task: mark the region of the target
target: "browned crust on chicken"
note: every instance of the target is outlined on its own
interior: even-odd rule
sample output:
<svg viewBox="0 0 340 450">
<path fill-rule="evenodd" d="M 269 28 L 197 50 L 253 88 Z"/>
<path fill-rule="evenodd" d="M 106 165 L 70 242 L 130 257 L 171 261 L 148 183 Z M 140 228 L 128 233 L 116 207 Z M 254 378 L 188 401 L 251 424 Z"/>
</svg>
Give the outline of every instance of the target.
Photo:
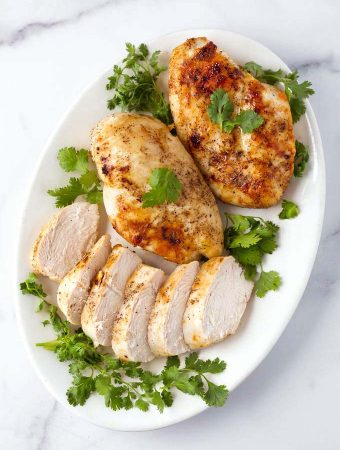
<svg viewBox="0 0 340 450">
<path fill-rule="evenodd" d="M 218 50 L 215 44 L 204 38 L 192 38 L 173 50 L 169 67 L 169 98 L 178 136 L 194 158 L 216 196 L 224 202 L 240 206 L 259 208 L 272 206 L 279 201 L 291 178 L 294 166 L 295 146 L 291 113 L 285 93 L 275 87 L 260 82 L 243 70 L 229 58 Z M 232 133 L 221 132 L 219 126 L 210 121 L 207 112 L 211 94 L 218 88 L 224 89 L 229 95 L 234 104 L 234 115 L 238 114 L 240 110 L 253 109 L 265 119 L 264 124 L 250 134 L 245 134 L 237 126 Z"/>
</svg>

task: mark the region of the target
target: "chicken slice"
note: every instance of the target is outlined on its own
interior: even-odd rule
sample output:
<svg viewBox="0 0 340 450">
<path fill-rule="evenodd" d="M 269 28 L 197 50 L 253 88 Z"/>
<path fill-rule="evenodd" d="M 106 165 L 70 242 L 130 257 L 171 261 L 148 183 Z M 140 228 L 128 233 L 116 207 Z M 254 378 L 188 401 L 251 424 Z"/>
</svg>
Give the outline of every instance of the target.
<svg viewBox="0 0 340 450">
<path fill-rule="evenodd" d="M 112 341 L 112 347 L 116 355 L 119 359 L 131 361 L 146 362 L 151 361 L 154 357 L 152 352 L 148 343 L 148 324 L 151 311 L 153 305 L 158 291 L 165 279 L 164 271 L 142 264 L 131 276 L 126 286 L 124 302 L 116 318 L 113 326 Z"/>
<path fill-rule="evenodd" d="M 115 230 L 130 243 L 162 256 L 166 259 L 178 263 L 185 263 L 197 259 L 201 254 L 210 257 L 220 255 L 222 251 L 223 234 L 221 220 L 215 199 L 192 159 L 178 139 L 170 133 L 168 127 L 158 120 L 149 116 L 136 114 L 120 113 L 109 117 L 99 122 L 92 135 L 92 155 L 104 185 L 103 195 L 105 208 Z M 182 185 L 182 192 L 176 203 L 164 204 L 146 208 L 142 208 L 142 196 L 149 189 L 148 179 L 155 168 L 168 168 L 175 173 Z"/>
<path fill-rule="evenodd" d="M 182 321 L 188 298 L 197 273 L 199 268 L 199 263 L 195 261 L 188 264 L 178 266 L 168 278 L 157 294 L 156 300 L 151 313 L 148 330 L 148 339 L 151 350 L 156 356 L 168 356 L 181 354 L 189 350 L 189 348 L 184 341 Z"/>
<path fill-rule="evenodd" d="M 193 349 L 205 347 L 222 340 L 227 336 L 234 333 L 238 327 L 253 289 L 253 283 L 246 280 L 241 267 L 232 256 L 213 258 L 203 264 L 199 271 L 192 288 L 184 314 L 183 321 L 183 330 L 185 342 Z"/>
<path fill-rule="evenodd" d="M 99 213 L 97 205 L 84 202 L 76 202 L 62 209 L 54 215 L 50 221 L 44 226 L 36 240 L 32 249 L 31 260 L 32 269 L 36 273 L 44 275 L 52 279 L 60 282 L 63 277 L 71 270 L 92 247 L 97 240 L 99 225 Z"/>
<path fill-rule="evenodd" d="M 224 202 L 244 207 L 259 208 L 272 206 L 278 202 L 286 188 L 293 174 L 295 150 L 295 142 L 290 107 L 285 93 L 278 88 L 260 82 L 240 67 L 227 56 L 219 51 L 214 43 L 205 38 L 194 38 L 188 40 L 173 50 L 169 66 L 169 99 L 178 137 L 192 155 L 215 195 Z M 225 90 L 234 104 L 234 116 L 244 110 L 252 109 L 264 118 L 264 124 L 250 133 L 244 133 L 238 126 L 231 133 L 223 132 L 218 125 L 212 122 L 207 113 L 211 94 L 218 88 Z"/>
<path fill-rule="evenodd" d="M 102 270 L 98 273 L 81 317 L 81 323 L 84 333 L 93 339 L 95 346 L 100 345 L 107 346 L 111 345 L 113 323 L 117 313 L 122 304 L 123 300 L 125 286 L 129 277 L 142 262 L 141 258 L 130 250 L 120 245 L 116 245 Z"/>
<path fill-rule="evenodd" d="M 80 325 L 81 314 L 89 295 L 91 284 L 97 273 L 105 263 L 109 255 L 111 248 L 110 239 L 110 235 L 103 235 L 92 248 L 62 280 L 59 286 L 57 294 L 57 302 L 59 307 L 64 314 L 68 321 L 75 325 Z"/>
</svg>

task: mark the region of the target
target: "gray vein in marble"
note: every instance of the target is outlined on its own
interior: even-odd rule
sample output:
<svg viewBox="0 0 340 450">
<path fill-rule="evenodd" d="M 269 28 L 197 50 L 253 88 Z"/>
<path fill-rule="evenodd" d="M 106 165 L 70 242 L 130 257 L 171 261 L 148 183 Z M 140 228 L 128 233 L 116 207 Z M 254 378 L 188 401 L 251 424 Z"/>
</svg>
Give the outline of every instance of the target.
<svg viewBox="0 0 340 450">
<path fill-rule="evenodd" d="M 334 53 L 331 53 L 322 59 L 312 60 L 301 63 L 295 64 L 293 62 L 292 67 L 295 69 L 299 71 L 306 71 L 318 69 L 322 68 L 328 70 L 332 73 L 340 73 L 339 61 L 335 57 Z"/>
<path fill-rule="evenodd" d="M 79 12 L 75 15 L 71 17 L 56 21 L 44 22 L 35 22 L 29 23 L 12 33 L 12 35 L 7 38 L 0 41 L 0 46 L 12 46 L 23 41 L 28 37 L 32 36 L 44 30 L 53 28 L 74 23 L 82 18 L 90 15 L 113 4 L 120 3 L 120 0 L 107 0 L 102 3 L 93 7 Z"/>
<path fill-rule="evenodd" d="M 38 450 L 42 450 L 47 447 L 45 447 L 46 440 L 48 427 L 50 423 L 51 419 L 55 412 L 57 407 L 57 401 L 54 401 L 52 407 L 50 411 L 45 417 L 45 419 L 42 426 L 42 434 L 40 440 L 37 445 L 36 449 Z"/>
</svg>

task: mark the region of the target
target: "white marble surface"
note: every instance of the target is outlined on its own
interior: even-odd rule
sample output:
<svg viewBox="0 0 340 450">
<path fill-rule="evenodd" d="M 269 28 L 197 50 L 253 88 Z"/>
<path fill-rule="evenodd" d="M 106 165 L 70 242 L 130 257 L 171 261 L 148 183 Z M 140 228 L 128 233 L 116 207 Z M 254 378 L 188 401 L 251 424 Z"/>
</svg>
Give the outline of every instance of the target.
<svg viewBox="0 0 340 450">
<path fill-rule="evenodd" d="M 0 0 L 0 134 L 2 167 L 0 181 L 0 242 L 1 260 L 0 283 L 1 288 L 0 321 L 1 356 L 0 361 L 0 446 L 4 449 L 84 449 L 135 448 L 153 450 L 195 448 L 199 450 L 224 446 L 234 449 L 283 449 L 335 450 L 340 448 L 339 420 L 340 416 L 340 284 L 339 279 L 340 217 L 339 199 L 340 185 L 339 119 L 340 89 L 340 3 L 335 1 L 274 0 L 268 1 L 233 1 L 75 0 L 71 2 L 34 0 Z M 311 278 L 298 310 L 277 345 L 261 366 L 234 392 L 225 408 L 211 410 L 176 426 L 152 432 L 136 433 L 112 432 L 81 421 L 55 402 L 39 381 L 26 356 L 16 324 L 13 303 L 13 273 L 17 227 L 27 188 L 38 157 L 47 138 L 66 109 L 77 97 L 83 88 L 104 69 L 111 65 L 127 40 L 137 43 L 150 40 L 160 34 L 193 27 L 223 28 L 242 33 L 260 41 L 278 54 L 291 66 L 297 67 L 302 75 L 313 82 L 316 92 L 311 101 L 318 119 L 324 144 L 327 173 L 327 193 L 326 216 L 320 248 Z"/>
</svg>

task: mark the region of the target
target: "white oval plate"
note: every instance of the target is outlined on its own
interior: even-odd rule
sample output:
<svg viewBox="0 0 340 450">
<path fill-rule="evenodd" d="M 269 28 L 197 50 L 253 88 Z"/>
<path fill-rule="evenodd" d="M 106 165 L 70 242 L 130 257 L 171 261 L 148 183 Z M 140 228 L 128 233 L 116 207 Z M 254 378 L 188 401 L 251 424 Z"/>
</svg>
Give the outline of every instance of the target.
<svg viewBox="0 0 340 450">
<path fill-rule="evenodd" d="M 279 271 L 284 282 L 278 292 L 269 293 L 264 299 L 253 299 L 250 303 L 237 334 L 221 343 L 200 352 L 202 357 L 219 357 L 228 362 L 227 370 L 215 378 L 218 383 L 223 383 L 231 390 L 235 389 L 260 363 L 269 352 L 283 331 L 297 306 L 308 281 L 317 251 L 323 220 L 325 193 L 325 177 L 323 151 L 319 132 L 312 109 L 307 101 L 307 113 L 295 128 L 296 138 L 310 146 L 310 161 L 304 177 L 300 179 L 293 178 L 284 198 L 293 200 L 300 206 L 301 214 L 293 220 L 278 220 L 280 205 L 266 210 L 242 210 L 241 214 L 259 215 L 280 224 L 280 245 L 277 251 L 266 259 L 265 268 Z M 57 400 L 81 417 L 99 425 L 118 430 L 146 430 L 159 428 L 180 422 L 204 410 L 207 406 L 199 399 L 176 392 L 174 405 L 161 414 L 153 407 L 147 414 L 136 410 L 114 412 L 104 406 L 102 397 L 93 395 L 83 407 L 72 407 L 67 402 L 65 393 L 70 383 L 67 365 L 58 362 L 54 354 L 36 347 L 34 343 L 52 339 L 54 333 L 41 325 L 42 316 L 34 311 L 34 301 L 17 294 L 17 315 L 31 360 L 44 384 Z M 30 270 L 28 256 L 33 242 L 41 227 L 55 211 L 53 199 L 45 193 L 50 188 L 63 185 L 68 177 L 59 168 L 56 157 L 58 149 L 64 146 L 89 147 L 89 133 L 97 121 L 109 113 L 105 105 L 110 93 L 106 92 L 105 85 L 109 70 L 89 86 L 68 112 L 49 141 L 43 153 L 29 193 L 22 221 L 18 255 L 17 282 L 24 280 Z M 214 42 L 240 64 L 253 60 L 267 68 L 288 70 L 287 66 L 273 53 L 262 45 L 243 36 L 228 31 L 203 29 L 179 32 L 161 37 L 148 45 L 151 50 L 161 49 L 165 61 L 174 47 L 191 37 L 206 36 Z M 163 361 L 153 362 L 152 368 L 160 367 Z M 148 256 L 146 262 L 155 263 L 155 258 Z M 235 212 L 239 208 L 227 207 L 228 211 Z M 164 264 L 166 270 L 171 266 Z"/>
</svg>

